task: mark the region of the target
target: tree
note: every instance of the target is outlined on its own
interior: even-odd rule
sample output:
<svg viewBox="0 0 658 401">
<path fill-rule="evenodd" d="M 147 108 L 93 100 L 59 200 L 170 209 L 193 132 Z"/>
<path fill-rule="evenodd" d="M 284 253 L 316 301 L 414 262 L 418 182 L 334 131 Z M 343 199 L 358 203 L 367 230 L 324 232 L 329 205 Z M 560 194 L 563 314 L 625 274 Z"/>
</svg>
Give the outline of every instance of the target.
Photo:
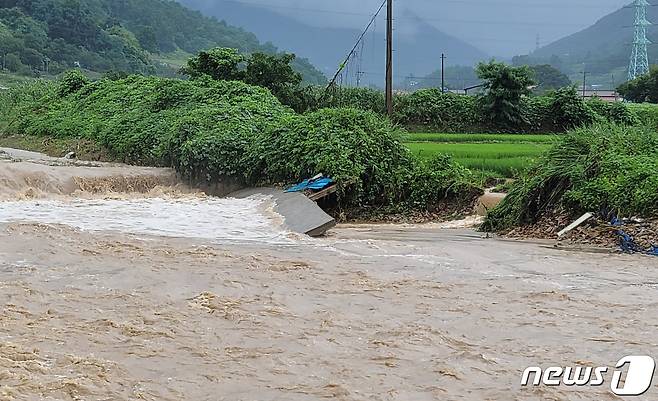
<svg viewBox="0 0 658 401">
<path fill-rule="evenodd" d="M 223 48 L 217 48 L 202 52 L 197 56 L 187 61 L 187 66 L 181 69 L 182 73 L 187 75 L 194 79 L 205 76 L 209 76 L 216 80 L 238 80 L 253 85 L 269 89 L 282 103 L 290 106 L 299 111 L 304 111 L 308 108 L 309 100 L 309 92 L 301 86 L 303 79 L 301 74 L 295 71 L 292 65 L 296 58 L 294 54 L 269 55 L 264 53 L 257 52 L 247 56 L 241 55 L 237 49 Z"/>
<path fill-rule="evenodd" d="M 37 51 L 31 48 L 25 48 L 21 53 L 21 59 L 24 64 L 28 65 L 35 69 L 41 69 L 44 65 L 44 56 Z"/>
<path fill-rule="evenodd" d="M 201 52 L 195 57 L 189 59 L 186 66 L 181 69 L 182 73 L 189 76 L 194 79 L 207 75 L 216 80 L 243 80 L 245 76 L 244 72 L 240 67 L 246 60 L 245 56 L 241 55 L 237 49 L 225 48 L 215 48 L 210 50 Z"/>
<path fill-rule="evenodd" d="M 640 103 L 646 102 L 653 103 L 658 103 L 658 67 L 653 66 L 648 74 L 644 75 L 620 85 L 617 90 L 625 99 L 633 102 Z"/>
<path fill-rule="evenodd" d="M 19 56 L 13 53 L 9 53 L 4 58 L 5 68 L 11 72 L 17 73 L 22 72 L 26 67 L 23 65 Z"/>
<path fill-rule="evenodd" d="M 280 99 L 290 96 L 298 88 L 302 81 L 302 76 L 293 69 L 291 64 L 297 57 L 293 54 L 269 55 L 262 53 L 253 53 L 247 60 L 247 64 L 245 72 L 245 82 L 250 84 L 267 88 L 276 96 Z"/>
<path fill-rule="evenodd" d="M 0 22 L 0 70 L 7 68 L 6 58 L 8 54 L 20 50 L 22 46 L 21 40 L 15 38 L 9 30 Z"/>
<path fill-rule="evenodd" d="M 521 123 L 523 123 L 523 117 L 520 105 L 521 99 L 531 93 L 530 87 L 535 84 L 530 68 L 526 66 L 514 67 L 494 61 L 487 63 L 480 63 L 476 70 L 479 78 L 484 81 L 485 94 L 480 99 L 481 105 L 486 116 L 495 124 L 506 126 Z"/>
<path fill-rule="evenodd" d="M 548 64 L 536 65 L 531 67 L 534 74 L 534 77 L 539 86 L 538 88 L 539 92 L 544 93 L 549 90 L 559 89 L 564 87 L 568 87 L 572 84 L 569 78 L 559 70 Z"/>
</svg>

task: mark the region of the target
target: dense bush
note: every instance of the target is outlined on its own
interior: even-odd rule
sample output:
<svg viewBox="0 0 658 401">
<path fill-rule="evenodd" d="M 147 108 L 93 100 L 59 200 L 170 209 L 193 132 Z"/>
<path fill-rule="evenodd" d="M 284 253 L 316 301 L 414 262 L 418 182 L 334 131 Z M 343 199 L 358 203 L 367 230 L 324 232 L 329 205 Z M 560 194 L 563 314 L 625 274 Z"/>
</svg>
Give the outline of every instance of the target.
<svg viewBox="0 0 658 401">
<path fill-rule="evenodd" d="M 634 111 L 627 105 L 621 102 L 606 102 L 598 98 L 594 98 L 587 101 L 587 106 L 594 112 L 597 119 L 625 125 L 631 125 L 638 124 L 640 121 Z"/>
<path fill-rule="evenodd" d="M 525 97 L 521 99 L 522 124 L 519 124 L 516 128 L 517 131 L 526 132 L 540 132 L 544 133 L 557 131 L 555 127 L 553 116 L 554 116 L 553 111 L 554 98 L 549 96 L 541 96 L 539 97 Z"/>
<path fill-rule="evenodd" d="M 658 134 L 650 128 L 609 124 L 598 124 L 588 128 L 581 128 L 561 137 L 551 150 L 523 177 L 514 184 L 507 198 L 488 217 L 484 227 L 489 230 L 499 230 L 535 222 L 546 213 L 562 208 L 575 216 L 583 212 L 598 212 L 605 216 L 654 216 L 658 213 Z"/>
<path fill-rule="evenodd" d="M 617 91 L 627 100 L 639 103 L 649 102 L 650 103 L 658 103 L 658 67 L 652 66 L 649 73 L 642 75 L 633 80 L 626 82 L 618 87 Z"/>
<path fill-rule="evenodd" d="M 326 87 L 312 87 L 309 92 L 314 102 L 308 109 L 316 110 L 324 108 L 353 108 L 367 111 L 371 111 L 383 115 L 386 113 L 385 95 L 383 91 L 377 89 L 369 88 L 334 87 L 327 90 Z"/>
<path fill-rule="evenodd" d="M 595 121 L 596 115 L 594 112 L 577 92 L 574 86 L 558 89 L 552 96 L 553 100 L 551 113 L 554 117 L 554 124 L 558 130 L 564 131 L 585 125 L 589 125 Z"/>
<path fill-rule="evenodd" d="M 91 82 L 83 73 L 78 70 L 73 70 L 64 74 L 59 83 L 58 90 L 58 95 L 62 97 L 69 95 L 78 91 Z"/>
<path fill-rule="evenodd" d="M 36 95 L 17 95 L 29 91 L 29 86 L 8 91 L 7 97 L 20 98 L 18 102 L 0 104 L 5 109 L 3 119 L 9 122 L 5 132 L 52 137 L 83 137 L 99 143 L 119 160 L 131 163 L 174 167 L 184 176 L 198 183 L 213 182 L 229 177 L 246 185 L 279 184 L 296 182 L 321 172 L 335 179 L 339 185 L 339 207 L 379 206 L 432 209 L 439 200 L 462 195 L 462 188 L 471 188 L 465 194 L 473 194 L 469 172 L 446 158 L 430 165 L 416 161 L 400 141 L 402 132 L 378 114 L 356 109 L 325 109 L 301 115 L 282 105 L 268 90 L 234 81 L 216 81 L 209 78 L 189 81 L 137 76 L 122 79 L 104 80 L 86 84 L 65 96 L 60 96 L 57 90 L 64 82 L 50 84 L 50 90 L 36 91 Z"/>
<path fill-rule="evenodd" d="M 16 103 L 8 119 L 11 123 L 6 130 L 18 134 L 61 137 L 83 137 L 91 139 L 106 147 L 118 159 L 129 163 L 167 165 L 178 161 L 178 150 L 175 144 L 183 144 L 181 136 L 213 131 L 224 131 L 234 134 L 235 138 L 254 132 L 261 132 L 292 111 L 282 105 L 265 89 L 251 86 L 238 82 L 192 81 L 136 76 L 131 76 L 125 79 L 113 80 L 103 80 L 88 84 L 68 96 L 62 97 L 54 90 L 35 100 Z M 21 92 L 21 88 L 7 92 Z M 62 82 L 52 84 L 57 88 Z"/>
<path fill-rule="evenodd" d="M 487 118 L 477 97 L 460 95 L 452 93 L 441 93 L 440 89 L 424 89 L 409 93 L 399 93 L 394 95 L 394 112 L 393 121 L 412 130 L 451 132 L 480 132 L 561 133 L 573 128 L 607 121 L 622 124 L 630 124 L 645 123 L 658 128 L 658 106 L 626 104 L 622 102 L 608 103 L 596 98 L 585 101 L 574 87 L 566 87 L 540 96 L 522 96 L 519 102 L 519 121 L 515 124 L 500 124 Z M 368 88 L 336 88 L 325 91 L 325 87 L 311 87 L 306 94 L 306 102 L 303 107 L 295 107 L 296 110 L 316 110 L 322 108 L 348 107 L 375 112 L 382 115 L 386 114 L 384 91 Z"/>
<path fill-rule="evenodd" d="M 468 131 L 484 125 L 478 106 L 476 98 L 448 93 L 443 93 L 438 89 L 426 89 L 395 97 L 395 114 L 394 119 L 401 124 L 409 126 L 421 126 L 442 131 Z"/>
<path fill-rule="evenodd" d="M 645 103 L 643 104 L 629 104 L 625 105 L 635 118 L 641 123 L 649 127 L 656 129 L 658 129 L 658 105 Z"/>
</svg>

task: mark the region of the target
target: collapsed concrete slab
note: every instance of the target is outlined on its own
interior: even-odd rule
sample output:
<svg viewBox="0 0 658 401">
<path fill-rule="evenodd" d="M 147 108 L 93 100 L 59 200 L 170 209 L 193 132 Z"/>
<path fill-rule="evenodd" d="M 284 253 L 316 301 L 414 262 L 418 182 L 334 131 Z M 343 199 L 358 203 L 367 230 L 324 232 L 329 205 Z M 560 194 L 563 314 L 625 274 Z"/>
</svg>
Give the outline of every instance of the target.
<svg viewBox="0 0 658 401">
<path fill-rule="evenodd" d="M 253 188 L 238 191 L 230 194 L 229 197 L 239 198 L 243 198 L 255 195 L 262 195 L 271 196 L 275 204 L 274 211 L 283 217 L 285 226 L 291 231 L 308 235 L 314 237 L 322 236 L 330 229 L 336 226 L 336 220 L 326 213 L 313 201 L 301 193 L 287 193 L 281 190 L 270 188 Z"/>
</svg>

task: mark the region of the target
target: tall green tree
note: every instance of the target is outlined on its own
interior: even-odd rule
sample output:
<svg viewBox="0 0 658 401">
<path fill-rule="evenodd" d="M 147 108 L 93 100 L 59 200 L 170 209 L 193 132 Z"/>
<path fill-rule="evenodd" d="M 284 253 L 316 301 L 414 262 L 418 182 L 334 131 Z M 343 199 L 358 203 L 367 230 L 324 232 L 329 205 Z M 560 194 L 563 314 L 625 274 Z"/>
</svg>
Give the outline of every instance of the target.
<svg viewBox="0 0 658 401">
<path fill-rule="evenodd" d="M 537 65 L 530 67 L 538 86 L 537 90 L 541 93 L 570 86 L 572 83 L 568 76 L 552 66 L 548 64 L 543 64 L 541 65 Z"/>
<path fill-rule="evenodd" d="M 181 72 L 193 79 L 205 76 L 209 76 L 216 80 L 235 80 L 269 89 L 281 102 L 292 107 L 296 110 L 303 111 L 307 108 L 309 100 L 309 92 L 302 85 L 303 80 L 302 75 L 295 70 L 292 65 L 297 57 L 293 54 L 270 55 L 263 53 L 257 52 L 247 56 L 240 54 L 237 49 L 217 48 L 200 52 L 198 56 L 191 58 Z"/>
<path fill-rule="evenodd" d="M 658 67 L 653 66 L 648 74 L 639 77 L 633 80 L 631 80 L 619 86 L 617 90 L 625 99 L 633 102 L 640 103 L 646 102 L 651 103 L 658 103 Z"/>
<path fill-rule="evenodd" d="M 520 104 L 523 97 L 531 94 L 531 86 L 535 85 L 535 81 L 532 77 L 532 72 L 530 68 L 526 66 L 513 67 L 496 61 L 492 61 L 488 63 L 480 63 L 476 70 L 478 76 L 484 83 L 485 94 L 480 97 L 481 106 L 486 116 L 496 125 L 507 126 L 523 123 L 523 116 Z"/>
<path fill-rule="evenodd" d="M 209 76 L 216 80 L 225 80 L 229 81 L 234 80 L 239 81 L 244 80 L 245 74 L 241 65 L 246 61 L 246 57 L 239 53 L 238 49 L 224 48 L 216 48 L 206 51 L 202 51 L 196 56 L 188 60 L 187 65 L 181 69 L 181 73 L 185 74 L 194 79 L 204 76 Z"/>
</svg>

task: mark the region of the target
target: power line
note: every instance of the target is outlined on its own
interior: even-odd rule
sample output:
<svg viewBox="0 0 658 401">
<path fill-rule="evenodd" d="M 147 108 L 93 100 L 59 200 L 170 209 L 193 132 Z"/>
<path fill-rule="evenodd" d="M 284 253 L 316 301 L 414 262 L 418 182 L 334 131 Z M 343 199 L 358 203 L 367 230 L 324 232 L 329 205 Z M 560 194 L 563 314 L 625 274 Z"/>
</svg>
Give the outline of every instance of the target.
<svg viewBox="0 0 658 401">
<path fill-rule="evenodd" d="M 422 21 L 448 23 L 470 24 L 505 25 L 515 25 L 534 26 L 579 27 L 583 25 L 579 23 L 552 23 L 528 21 L 501 21 L 479 20 L 470 20 L 443 18 L 429 18 L 407 17 L 402 16 L 395 19 L 397 20 Z M 235 0 L 219 0 L 225 2 L 236 3 L 246 5 L 254 5 L 272 9 L 280 9 L 327 14 L 332 14 L 358 16 L 370 16 L 370 14 L 355 12 L 351 12 L 335 10 L 277 5 L 273 5 L 264 3 Z M 520 6 L 524 5 L 524 3 L 501 3 L 501 5 Z M 454 3 L 464 4 L 465 3 L 454 1 Z M 565 7 L 574 8 L 570 5 L 565 5 Z M 556 8 L 556 5 L 551 6 Z"/>
<path fill-rule="evenodd" d="M 601 9 L 601 5 L 579 4 L 573 2 L 555 3 L 548 2 L 544 3 L 511 2 L 507 1 L 482 4 L 482 2 L 473 0 L 469 1 L 463 0 L 443 0 L 442 3 L 447 3 L 463 5 L 475 5 L 479 7 L 493 7 L 508 6 L 530 8 L 548 8 L 565 7 L 571 9 L 575 8 L 586 9 Z M 218 0 L 221 2 L 234 3 L 246 5 L 261 6 L 269 8 L 293 10 L 330 13 L 360 16 L 370 16 L 370 14 L 364 13 L 322 9 L 279 5 L 275 5 L 268 3 L 252 1 L 234 0 Z M 609 8 L 621 8 L 613 4 L 609 4 Z"/>
<path fill-rule="evenodd" d="M 325 91 L 325 96 L 329 89 L 335 84 L 336 80 L 346 66 L 350 59 L 357 49 L 359 45 L 372 25 L 374 24 L 377 17 L 387 3 L 388 0 L 384 0 L 376 12 L 372 17 L 370 21 L 358 39 L 354 46 L 345 59 L 345 61 L 340 65 L 338 70 L 330 82 Z"/>
</svg>

